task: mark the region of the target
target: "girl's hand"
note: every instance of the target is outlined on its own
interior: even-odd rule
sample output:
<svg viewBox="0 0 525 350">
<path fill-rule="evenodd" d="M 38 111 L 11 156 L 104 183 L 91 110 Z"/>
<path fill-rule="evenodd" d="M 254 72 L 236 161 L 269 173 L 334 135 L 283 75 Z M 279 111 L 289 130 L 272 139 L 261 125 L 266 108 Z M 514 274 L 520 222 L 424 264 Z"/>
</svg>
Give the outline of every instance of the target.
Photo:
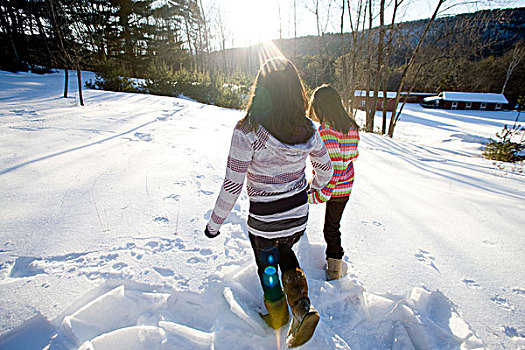
<svg viewBox="0 0 525 350">
<path fill-rule="evenodd" d="M 213 238 L 217 237 L 220 233 L 220 231 L 211 231 L 207 228 L 209 227 L 207 225 L 204 231 L 205 235 L 209 238 Z"/>
</svg>

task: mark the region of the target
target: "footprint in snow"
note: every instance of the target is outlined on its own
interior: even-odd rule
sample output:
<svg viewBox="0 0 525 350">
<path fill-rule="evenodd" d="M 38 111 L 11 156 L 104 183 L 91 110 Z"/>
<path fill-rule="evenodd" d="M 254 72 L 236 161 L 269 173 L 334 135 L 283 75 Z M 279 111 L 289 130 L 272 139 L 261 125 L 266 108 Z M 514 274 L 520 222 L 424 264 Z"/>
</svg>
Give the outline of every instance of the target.
<svg viewBox="0 0 525 350">
<path fill-rule="evenodd" d="M 381 222 L 376 221 L 370 222 L 372 223 L 363 220 L 362 222 L 361 220 L 361 225 L 365 226 L 366 227 L 373 227 L 371 226 L 378 228 L 382 228 L 384 232 L 385 228 Z"/>
<path fill-rule="evenodd" d="M 525 297 L 525 290 L 521 288 L 515 288 L 511 290 L 513 291 L 513 292 L 518 295 Z"/>
<path fill-rule="evenodd" d="M 99 258 L 100 261 L 106 262 L 110 261 L 115 260 L 117 259 L 119 255 L 117 254 L 108 254 L 104 255 L 101 255 Z"/>
<path fill-rule="evenodd" d="M 439 270 L 434 263 L 435 259 L 429 252 L 421 249 L 420 248 L 418 253 L 413 256 L 415 256 L 417 260 L 434 269 L 439 273 L 441 272 Z"/>
<path fill-rule="evenodd" d="M 112 268 L 116 270 L 121 270 L 126 267 L 128 266 L 128 264 L 120 262 L 121 263 L 117 263 L 113 265 L 112 264 Z"/>
<path fill-rule="evenodd" d="M 193 257 L 189 259 L 188 258 L 187 263 L 191 264 L 195 264 L 199 263 L 204 262 L 204 260 L 200 258 L 196 257 Z"/>
<path fill-rule="evenodd" d="M 183 240 L 179 238 L 178 238 L 173 242 L 173 246 L 181 250 L 185 249 L 186 247 L 183 242 Z"/>
<path fill-rule="evenodd" d="M 469 279 L 463 279 L 462 282 L 464 282 L 468 288 L 473 289 L 479 289 L 481 287 L 475 280 Z"/>
<path fill-rule="evenodd" d="M 507 299 L 501 296 L 498 295 L 490 299 L 501 308 L 508 311 L 514 310 L 514 308 L 509 302 Z"/>
<path fill-rule="evenodd" d="M 154 267 L 153 268 L 154 270 L 162 276 L 165 277 L 170 277 L 174 276 L 174 271 L 168 268 Z"/>
<path fill-rule="evenodd" d="M 153 249 L 158 247 L 160 245 L 159 242 L 155 241 L 151 241 L 145 244 L 145 246 L 146 246 Z"/>
<path fill-rule="evenodd" d="M 196 181 L 195 183 L 198 189 L 199 189 L 198 193 L 201 193 L 205 195 L 213 195 L 214 193 L 215 192 L 211 191 L 202 190 L 202 186 L 200 181 Z M 200 175 L 196 176 L 197 179 L 201 179 L 204 178 L 204 175 Z"/>
<path fill-rule="evenodd" d="M 169 219 L 167 217 L 161 216 L 155 216 L 153 219 L 154 222 L 162 224 L 166 224 L 169 223 Z"/>
<path fill-rule="evenodd" d="M 131 253 L 130 253 L 132 257 L 134 257 L 138 260 L 142 259 L 143 255 L 144 254 L 137 253 L 132 251 Z"/>
<path fill-rule="evenodd" d="M 14 278 L 31 277 L 40 274 L 44 274 L 45 272 L 38 264 L 38 259 L 33 257 L 18 257 L 15 261 L 13 266 L 11 268 L 9 273 L 9 277 Z"/>
<path fill-rule="evenodd" d="M 520 338 L 525 339 L 525 331 L 521 331 L 511 326 L 504 326 L 504 334 L 511 338 Z"/>
<path fill-rule="evenodd" d="M 212 254 L 213 253 L 211 249 L 202 249 L 201 248 L 200 253 L 203 256 L 207 256 Z"/>
<path fill-rule="evenodd" d="M 151 134 L 147 133 L 143 133 L 137 132 L 133 135 L 137 138 L 142 141 L 148 142 L 152 141 L 152 139 Z"/>
<path fill-rule="evenodd" d="M 489 240 L 483 240 L 483 242 L 485 245 L 493 247 L 497 245 L 498 244 L 494 242 Z"/>
<path fill-rule="evenodd" d="M 15 110 L 11 110 L 10 112 L 15 114 L 18 116 L 28 116 L 30 117 L 38 115 L 38 113 L 34 110 L 19 109 Z"/>
<path fill-rule="evenodd" d="M 166 200 L 168 202 L 175 203 L 180 201 L 181 197 L 180 195 L 171 194 L 167 196 L 163 199 Z"/>
</svg>

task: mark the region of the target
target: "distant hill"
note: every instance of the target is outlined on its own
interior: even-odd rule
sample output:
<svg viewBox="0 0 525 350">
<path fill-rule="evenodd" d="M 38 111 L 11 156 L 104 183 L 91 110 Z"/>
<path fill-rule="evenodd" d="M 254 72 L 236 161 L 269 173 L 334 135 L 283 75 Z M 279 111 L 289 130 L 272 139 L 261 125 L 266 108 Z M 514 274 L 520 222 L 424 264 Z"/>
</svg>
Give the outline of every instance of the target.
<svg viewBox="0 0 525 350">
<path fill-rule="evenodd" d="M 420 68 L 419 73 L 409 78 L 408 86 L 414 86 L 414 91 L 429 92 L 435 93 L 441 91 L 501 92 L 504 82 L 509 61 L 509 52 L 519 40 L 525 41 L 525 8 L 487 10 L 439 18 L 433 23 L 417 58 Z M 345 33 L 342 38 L 340 34 L 330 33 L 321 36 L 307 36 L 294 39 L 273 40 L 273 42 L 285 56 L 293 60 L 307 86 L 314 87 L 324 83 L 330 83 L 341 89 L 342 43 L 344 43 L 344 51 L 347 55 L 352 47 L 352 37 L 350 33 Z M 393 42 L 389 60 L 385 63 L 388 69 L 387 89 L 396 90 L 399 83 L 400 72 L 418 43 L 420 37 L 429 20 L 425 19 L 395 24 L 393 31 Z M 375 69 L 379 28 L 357 32 L 359 49 L 357 54 L 358 66 L 356 70 L 356 89 L 366 89 L 373 76 L 370 72 Z M 260 45 L 216 52 L 216 60 L 218 68 L 228 74 L 239 72 L 254 75 L 260 65 Z M 525 95 L 525 62 L 521 62 L 514 72 L 508 83 L 505 92 L 509 100 L 516 101 L 519 96 Z M 365 44 L 369 36 L 372 43 L 368 52 Z"/>
<path fill-rule="evenodd" d="M 436 19 L 427 38 L 427 42 L 434 41 L 445 33 L 452 33 L 458 28 L 468 28 L 479 33 L 484 43 L 485 49 L 481 56 L 502 55 L 519 40 L 525 40 L 525 8 L 487 10 L 444 17 Z M 325 33 L 322 38 L 322 48 L 318 47 L 321 40 L 318 36 L 307 36 L 291 39 L 273 40 L 275 44 L 283 53 L 287 57 L 317 55 L 321 50 L 328 56 L 337 57 L 341 56 L 341 35 L 337 33 Z M 405 34 L 421 32 L 428 23 L 428 19 L 396 23 L 396 40 L 409 47 L 417 45 L 417 36 Z M 256 61 L 256 51 L 259 45 L 248 47 L 228 49 L 219 56 L 235 57 L 246 60 L 251 54 Z M 345 33 L 344 42 L 347 47 L 351 47 L 351 40 L 350 33 Z M 372 29 L 372 34 L 377 42 L 377 27 Z M 364 38 L 368 33 L 368 29 L 359 34 Z M 252 67 L 256 70 L 259 67 Z M 239 66 L 243 66 L 241 62 Z"/>
</svg>

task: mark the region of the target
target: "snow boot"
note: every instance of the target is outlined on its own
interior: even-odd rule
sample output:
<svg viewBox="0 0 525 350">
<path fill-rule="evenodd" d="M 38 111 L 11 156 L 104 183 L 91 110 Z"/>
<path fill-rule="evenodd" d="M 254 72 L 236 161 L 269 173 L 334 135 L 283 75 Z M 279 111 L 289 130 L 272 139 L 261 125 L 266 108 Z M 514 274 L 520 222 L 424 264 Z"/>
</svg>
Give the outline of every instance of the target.
<svg viewBox="0 0 525 350">
<path fill-rule="evenodd" d="M 272 301 L 264 300 L 264 304 L 269 314 L 263 315 L 261 313 L 261 316 L 266 323 L 272 328 L 276 330 L 280 328 L 284 325 L 289 322 L 289 314 L 288 307 L 284 294 L 281 299 L 276 301 Z"/>
<path fill-rule="evenodd" d="M 328 281 L 338 279 L 342 277 L 342 259 L 339 259 L 327 258 L 326 276 Z"/>
<path fill-rule="evenodd" d="M 289 348 L 296 347 L 305 343 L 312 337 L 320 318 L 319 314 L 311 304 L 308 295 L 308 288 L 306 279 L 304 273 L 299 267 L 294 270 L 289 270 L 284 273 L 282 277 L 283 285 L 292 313 L 292 321 L 290 325 L 287 337 L 287 344 Z"/>
</svg>

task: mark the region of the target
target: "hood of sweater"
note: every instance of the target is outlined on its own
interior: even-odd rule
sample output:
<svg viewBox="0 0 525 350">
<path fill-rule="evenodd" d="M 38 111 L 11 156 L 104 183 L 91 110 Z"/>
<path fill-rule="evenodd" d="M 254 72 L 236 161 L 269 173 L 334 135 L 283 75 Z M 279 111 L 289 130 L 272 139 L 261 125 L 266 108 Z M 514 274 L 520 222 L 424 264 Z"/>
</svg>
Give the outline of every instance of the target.
<svg viewBox="0 0 525 350">
<path fill-rule="evenodd" d="M 316 140 L 317 132 L 314 132 L 310 138 L 306 142 L 302 143 L 290 144 L 286 144 L 280 141 L 276 138 L 269 132 L 261 126 L 263 132 L 267 138 L 266 142 L 264 143 L 266 148 L 274 155 L 279 158 L 292 162 L 298 161 L 306 157 L 311 151 L 315 146 L 318 140 Z M 297 139 L 305 139 L 305 135 L 297 135 Z"/>
</svg>

